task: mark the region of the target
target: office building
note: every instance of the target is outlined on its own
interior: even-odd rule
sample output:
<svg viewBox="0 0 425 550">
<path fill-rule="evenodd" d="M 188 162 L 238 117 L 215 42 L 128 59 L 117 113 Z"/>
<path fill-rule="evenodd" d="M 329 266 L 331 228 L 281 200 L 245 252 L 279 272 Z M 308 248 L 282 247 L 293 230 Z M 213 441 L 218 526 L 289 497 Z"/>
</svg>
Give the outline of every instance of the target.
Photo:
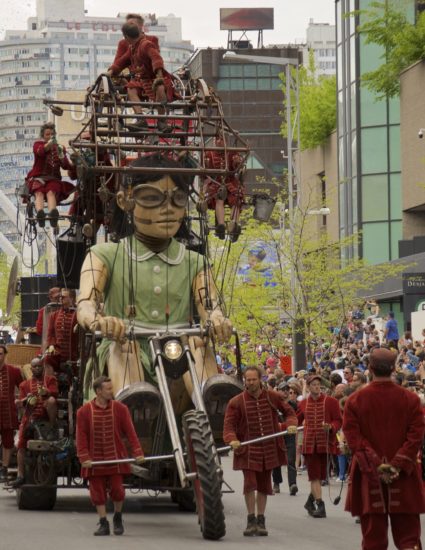
<svg viewBox="0 0 425 550">
<path fill-rule="evenodd" d="M 336 74 L 336 53 L 335 30 L 335 26 L 328 23 L 317 23 L 310 19 L 306 34 L 306 45 L 307 51 L 312 51 L 314 55 L 315 64 L 318 75 L 332 76 Z M 308 60 L 304 58 L 304 64 Z"/>
</svg>

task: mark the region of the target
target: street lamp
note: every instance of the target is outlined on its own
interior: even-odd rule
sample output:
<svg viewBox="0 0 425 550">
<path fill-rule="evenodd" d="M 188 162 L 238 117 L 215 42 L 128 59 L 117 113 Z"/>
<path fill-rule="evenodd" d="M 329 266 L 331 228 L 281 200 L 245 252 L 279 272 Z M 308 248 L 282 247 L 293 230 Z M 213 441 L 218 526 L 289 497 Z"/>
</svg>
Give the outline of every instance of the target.
<svg viewBox="0 0 425 550">
<path fill-rule="evenodd" d="M 299 162 L 300 155 L 297 156 L 298 169 L 294 169 L 293 154 L 297 151 L 300 138 L 299 109 L 299 69 L 298 58 L 279 57 L 271 56 L 262 56 L 239 54 L 233 51 L 228 51 L 223 54 L 223 59 L 227 60 L 242 61 L 247 61 L 253 63 L 260 63 L 277 65 L 281 65 L 285 67 L 286 88 L 286 111 L 288 159 L 288 208 L 289 228 L 290 232 L 289 245 L 292 253 L 294 249 L 295 211 L 299 204 L 300 189 L 300 185 L 297 185 L 296 203 L 294 206 L 294 181 L 295 177 L 300 177 Z M 299 337 L 303 332 L 299 322 L 296 318 L 297 310 L 297 300 L 296 293 L 297 289 L 296 280 L 296 269 L 291 260 L 290 272 L 291 316 L 291 323 L 293 347 L 293 369 L 296 371 L 304 368 L 305 356 L 305 345 L 304 340 L 300 341 Z M 291 88 L 295 90 L 296 102 L 296 115 L 295 120 L 297 131 L 297 147 L 294 146 L 292 120 Z M 296 77 L 294 83 L 291 74 L 291 66 L 294 66 L 296 70 Z"/>
</svg>

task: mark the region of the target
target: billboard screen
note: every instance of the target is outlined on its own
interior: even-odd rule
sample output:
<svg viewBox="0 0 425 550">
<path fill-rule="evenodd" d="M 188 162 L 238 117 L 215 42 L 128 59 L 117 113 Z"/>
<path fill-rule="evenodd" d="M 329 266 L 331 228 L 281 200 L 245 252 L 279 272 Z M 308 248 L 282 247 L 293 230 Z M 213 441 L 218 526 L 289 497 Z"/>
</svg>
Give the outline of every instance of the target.
<svg viewBox="0 0 425 550">
<path fill-rule="evenodd" d="M 274 8 L 220 8 L 220 30 L 274 30 Z"/>
</svg>

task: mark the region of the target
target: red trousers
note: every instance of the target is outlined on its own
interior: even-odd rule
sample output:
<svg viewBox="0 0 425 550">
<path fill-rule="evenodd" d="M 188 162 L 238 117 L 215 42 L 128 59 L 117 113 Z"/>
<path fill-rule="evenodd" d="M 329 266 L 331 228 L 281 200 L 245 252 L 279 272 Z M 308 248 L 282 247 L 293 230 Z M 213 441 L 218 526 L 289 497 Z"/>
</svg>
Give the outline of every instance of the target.
<svg viewBox="0 0 425 550">
<path fill-rule="evenodd" d="M 242 470 L 244 477 L 244 495 L 255 490 L 261 493 L 268 495 L 273 495 L 271 477 L 272 470 L 255 471 L 253 470 Z"/>
<path fill-rule="evenodd" d="M 420 541 L 421 531 L 420 517 L 419 514 L 365 514 L 361 516 L 361 526 L 363 538 L 362 545 L 362 550 L 387 550 L 388 546 L 388 517 L 390 518 L 392 533 L 395 545 L 399 550 L 416 549 L 421 550 L 422 546 Z"/>
<path fill-rule="evenodd" d="M 2 446 L 6 449 L 12 449 L 14 446 L 14 430 L 12 429 L 3 429 L 1 430 L 0 431 L 0 435 Z"/>
<path fill-rule="evenodd" d="M 125 494 L 125 490 L 123 486 L 123 481 L 122 474 L 115 474 L 107 476 L 91 476 L 88 478 L 89 484 L 90 497 L 93 505 L 97 506 L 106 504 L 108 494 L 113 502 L 120 502 L 124 500 Z"/>
<path fill-rule="evenodd" d="M 327 471 L 328 455 L 325 453 L 314 453 L 312 454 L 305 454 L 304 456 L 308 474 L 309 481 L 320 480 L 327 480 Z"/>
</svg>

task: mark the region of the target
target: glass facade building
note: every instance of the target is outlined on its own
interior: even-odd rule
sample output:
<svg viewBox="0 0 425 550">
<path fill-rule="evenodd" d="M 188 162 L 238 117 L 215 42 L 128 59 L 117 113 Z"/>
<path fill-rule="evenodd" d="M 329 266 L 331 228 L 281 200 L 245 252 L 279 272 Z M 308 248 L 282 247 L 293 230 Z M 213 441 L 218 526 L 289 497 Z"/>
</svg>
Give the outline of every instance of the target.
<svg viewBox="0 0 425 550">
<path fill-rule="evenodd" d="M 396 259 L 398 255 L 398 242 L 402 237 L 402 214 L 400 148 L 400 107 L 399 98 L 377 100 L 376 96 L 360 84 L 360 76 L 379 67 L 382 63 L 382 48 L 374 44 L 365 44 L 365 37 L 356 33 L 356 27 L 362 24 L 362 16 L 346 17 L 352 10 L 365 10 L 371 7 L 373 0 L 336 0 L 336 11 L 338 121 L 337 125 L 338 147 L 339 229 L 341 239 L 359 232 L 361 237 L 358 247 L 348 247 L 345 253 L 347 258 L 359 256 L 374 264 Z M 414 0 L 396 4 L 405 8 L 409 18 L 414 19 L 415 7 Z"/>
</svg>

